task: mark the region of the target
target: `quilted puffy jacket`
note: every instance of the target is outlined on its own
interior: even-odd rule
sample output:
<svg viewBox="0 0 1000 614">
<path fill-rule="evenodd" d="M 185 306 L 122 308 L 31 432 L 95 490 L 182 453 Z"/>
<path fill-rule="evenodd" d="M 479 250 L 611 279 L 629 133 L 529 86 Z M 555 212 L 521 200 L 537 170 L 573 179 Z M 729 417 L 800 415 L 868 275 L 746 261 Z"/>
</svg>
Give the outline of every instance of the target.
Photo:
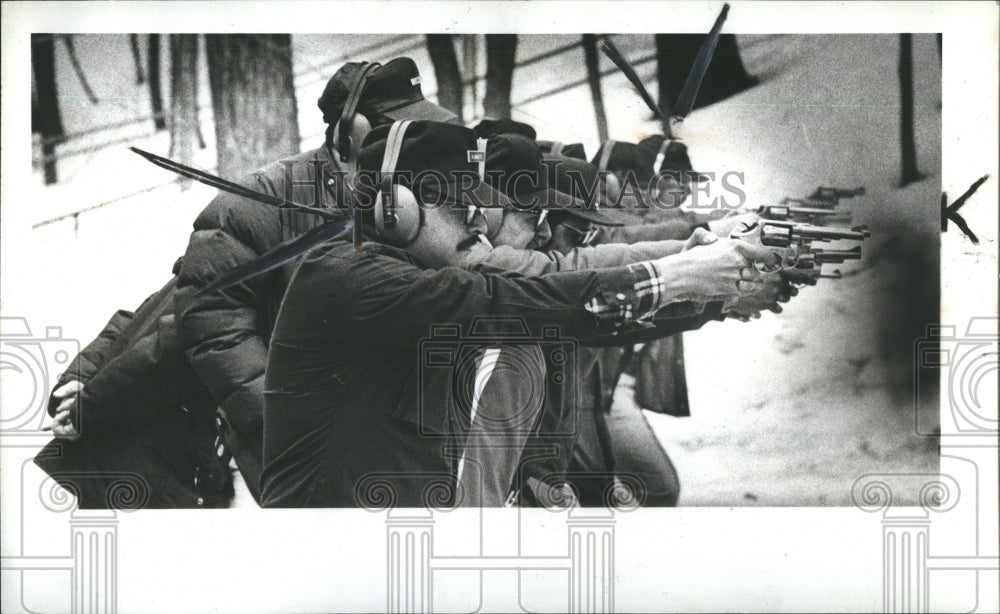
<svg viewBox="0 0 1000 614">
<path fill-rule="evenodd" d="M 197 297 L 198 290 L 226 271 L 249 262 L 276 245 L 305 232 L 323 222 L 319 216 L 274 206 L 222 192 L 197 217 L 179 275 L 174 304 L 182 347 L 192 367 L 220 406 L 221 434 L 254 497 L 258 499 L 263 442 L 264 373 L 269 340 L 284 293 L 294 267 L 294 262 L 219 292 Z M 291 199 L 303 205 L 331 208 L 338 206 L 345 169 L 324 146 L 274 163 L 251 174 L 239 183 L 256 191 Z"/>
</svg>

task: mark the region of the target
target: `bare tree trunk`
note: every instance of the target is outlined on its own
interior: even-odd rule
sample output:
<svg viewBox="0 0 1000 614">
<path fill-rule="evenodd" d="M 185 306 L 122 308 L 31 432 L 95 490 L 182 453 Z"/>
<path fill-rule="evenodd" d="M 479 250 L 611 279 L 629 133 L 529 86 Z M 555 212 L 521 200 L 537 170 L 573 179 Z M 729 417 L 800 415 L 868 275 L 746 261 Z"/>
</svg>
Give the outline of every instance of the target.
<svg viewBox="0 0 1000 614">
<path fill-rule="evenodd" d="M 160 34 L 150 34 L 148 37 L 148 56 L 149 86 L 150 90 L 152 111 L 155 128 L 158 131 L 166 129 L 166 122 L 163 107 L 160 73 Z"/>
<path fill-rule="evenodd" d="M 67 34 L 62 37 L 65 44 L 68 56 L 75 73 L 89 101 L 94 105 L 98 104 L 99 100 L 91 88 L 76 54 L 75 47 L 72 36 Z"/>
<path fill-rule="evenodd" d="M 478 95 L 477 69 L 478 65 L 478 35 L 472 34 L 460 35 L 462 54 L 462 72 L 461 79 L 463 95 L 463 109 L 468 107 L 473 117 L 477 115 Z"/>
<path fill-rule="evenodd" d="M 504 118 L 511 118 L 511 98 L 512 80 L 515 63 L 517 44 L 517 35 L 494 35 L 486 34 L 486 58 L 487 62 L 486 81 L 486 89 L 484 103 L 484 112 L 487 117 Z"/>
<path fill-rule="evenodd" d="M 582 44 L 584 51 L 588 80 L 594 105 L 599 138 L 601 142 L 607 141 L 609 137 L 608 125 L 603 100 L 596 34 L 584 34 L 582 38 Z"/>
<path fill-rule="evenodd" d="M 462 100 L 462 84 L 457 57 L 451 35 L 443 34 L 428 34 L 426 38 L 428 51 L 433 65 L 437 84 L 437 93 L 438 103 L 443 107 L 456 114 L 461 122 L 463 117 Z"/>
<path fill-rule="evenodd" d="M 45 184 L 52 184 L 58 181 L 55 153 L 55 146 L 63 140 L 65 135 L 59 108 L 55 69 L 55 40 L 52 34 L 31 34 L 31 59 L 36 95 L 32 107 L 32 132 L 40 134 L 42 139 L 43 170 Z"/>
<path fill-rule="evenodd" d="M 131 51 L 135 67 L 136 81 L 136 85 L 142 85 L 145 81 L 140 49 L 139 47 L 138 34 L 130 34 L 129 37 Z"/>
<path fill-rule="evenodd" d="M 201 144 L 198 105 L 198 62 L 199 40 L 196 34 L 170 34 L 171 74 L 170 102 L 171 110 L 170 132 L 171 136 L 170 155 L 183 164 L 189 165 L 193 162 L 195 143 Z M 190 187 L 191 179 L 180 178 L 183 186 Z"/>
<path fill-rule="evenodd" d="M 898 71 L 900 90 L 901 122 L 900 126 L 902 174 L 901 181 L 901 186 L 905 186 L 922 178 L 917 166 L 916 149 L 914 131 L 913 71 L 912 60 L 912 34 L 900 34 L 899 39 L 900 45 Z"/>
<path fill-rule="evenodd" d="M 233 35 L 209 35 L 205 36 L 215 128 L 219 176 L 236 179 L 245 173 L 282 157 L 298 153 L 300 146 L 300 138 L 297 120 L 297 107 L 293 80 L 291 35 L 256 35 L 237 34 Z"/>
</svg>

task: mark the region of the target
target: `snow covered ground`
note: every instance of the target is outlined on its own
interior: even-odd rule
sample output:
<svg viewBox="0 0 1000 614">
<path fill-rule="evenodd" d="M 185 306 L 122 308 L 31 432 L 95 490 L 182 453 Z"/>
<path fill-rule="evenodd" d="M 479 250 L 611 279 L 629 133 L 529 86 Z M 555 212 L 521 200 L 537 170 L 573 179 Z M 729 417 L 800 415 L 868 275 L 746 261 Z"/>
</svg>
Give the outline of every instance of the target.
<svg viewBox="0 0 1000 614">
<path fill-rule="evenodd" d="M 856 223 L 868 223 L 872 230 L 864 261 L 840 267 L 848 277 L 805 289 L 780 315 L 768 314 L 755 323 L 713 323 L 685 338 L 692 417 L 647 416 L 681 473 L 683 505 L 850 505 L 851 483 L 866 472 L 936 471 L 939 456 L 932 440 L 914 435 L 913 394 L 905 389 L 911 356 L 900 354 L 885 323 L 906 318 L 908 294 L 899 284 L 913 269 L 904 258 L 925 254 L 930 266 L 916 268 L 936 275 L 939 232 L 941 93 L 938 57 L 933 35 L 917 35 L 914 42 L 916 137 L 919 167 L 926 179 L 901 189 L 896 35 L 742 36 L 739 40 L 748 72 L 762 78 L 759 86 L 690 116 L 681 129 L 696 168 L 721 173 L 731 170 L 744 172 L 749 205 L 772 204 L 787 196 L 807 196 L 817 185 L 865 186 L 868 194 L 850 201 Z M 33 230 L 10 238 L 4 250 L 19 260 L 4 266 L 4 316 L 25 315 L 32 327 L 61 326 L 63 337 L 89 342 L 117 308 L 132 308 L 169 278 L 172 263 L 184 251 L 193 218 L 214 193 L 201 185 L 182 191 L 168 174 L 127 151 L 126 144 L 166 154 L 170 139 L 147 122 L 73 140 L 59 151 L 87 148 L 118 137 L 124 143 L 59 160 L 60 184 L 46 188 L 36 167 L 30 200 L 14 212 L 16 224 L 29 217 Z M 419 36 L 356 37 L 294 36 L 302 147 L 318 145 L 324 127 L 314 103 L 329 75 L 346 59 L 386 59 L 404 53 L 422 66 L 426 93 L 435 91 L 433 72 Z M 93 108 L 81 96 L 63 98 L 68 132 L 149 114 L 146 88 L 134 86 L 126 37 L 78 36 L 75 45 L 101 103 Z M 583 142 L 591 155 L 598 145 L 589 90 L 583 84 L 515 108 L 514 118 L 534 124 L 541 138 Z M 631 140 L 656 131 L 648 112 L 620 74 L 603 80 L 612 139 Z M 576 49 L 516 72 L 512 100 L 516 103 L 584 77 L 582 50 Z M 519 60 L 574 41 L 575 36 L 522 37 Z M 630 58 L 652 53 L 652 35 L 627 35 L 615 39 Z M 203 111 L 208 149 L 198 153 L 198 166 L 214 167 L 210 108 Z M 57 53 L 63 92 L 79 88 L 62 53 Z M 654 66 L 648 62 L 638 70 L 655 91 Z M 628 379 L 616 394 L 616 403 L 632 403 Z M 73 212 L 113 200 L 110 204 L 72 216 Z"/>
</svg>

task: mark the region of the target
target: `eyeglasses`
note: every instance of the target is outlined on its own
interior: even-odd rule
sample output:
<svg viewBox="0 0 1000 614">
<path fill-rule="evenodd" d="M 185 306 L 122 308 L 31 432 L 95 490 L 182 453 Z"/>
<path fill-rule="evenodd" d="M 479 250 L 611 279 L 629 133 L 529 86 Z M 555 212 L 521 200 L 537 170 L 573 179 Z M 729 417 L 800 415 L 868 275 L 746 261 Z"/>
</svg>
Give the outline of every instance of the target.
<svg viewBox="0 0 1000 614">
<path fill-rule="evenodd" d="M 482 207 L 474 205 L 468 205 L 465 214 L 465 223 L 467 227 L 476 221 L 477 217 L 481 217 L 486 227 L 485 233 L 487 238 L 491 239 L 495 237 L 499 232 L 503 222 L 503 210 L 499 208 L 486 207 Z"/>
<path fill-rule="evenodd" d="M 577 246 L 585 247 L 594 244 L 601 233 L 601 228 L 590 224 L 587 229 L 581 229 L 562 221 L 558 226 L 565 228 L 579 238 L 575 241 Z"/>
</svg>

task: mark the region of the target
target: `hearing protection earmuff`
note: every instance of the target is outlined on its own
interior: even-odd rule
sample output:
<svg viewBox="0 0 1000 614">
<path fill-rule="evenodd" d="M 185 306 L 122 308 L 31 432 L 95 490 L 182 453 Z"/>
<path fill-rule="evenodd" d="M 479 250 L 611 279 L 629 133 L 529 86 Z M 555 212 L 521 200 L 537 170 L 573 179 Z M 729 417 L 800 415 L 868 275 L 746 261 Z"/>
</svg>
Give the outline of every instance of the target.
<svg viewBox="0 0 1000 614">
<path fill-rule="evenodd" d="M 671 194 L 668 190 L 667 194 L 670 198 L 670 204 L 664 203 L 661 199 L 661 195 L 663 191 L 661 184 L 662 177 L 667 177 L 677 183 L 683 183 L 683 179 L 677 171 L 666 171 L 661 178 L 660 173 L 668 151 L 678 140 L 665 137 L 659 148 L 653 164 L 654 179 L 649 188 L 649 193 L 650 197 L 659 203 L 669 207 L 679 207 L 681 203 L 676 201 L 676 196 Z M 668 181 L 668 187 L 671 185 Z"/>
<path fill-rule="evenodd" d="M 374 230 L 376 236 L 380 241 L 398 247 L 406 247 L 416 239 L 424 222 L 424 212 L 412 190 L 400 184 L 395 176 L 398 162 L 407 129 L 413 122 L 409 120 L 398 120 L 391 126 L 387 138 L 377 193 L 373 209 Z M 470 207 L 466 214 L 466 224 L 470 223 L 477 209 L 483 213 L 487 227 L 487 237 L 497 232 L 502 222 L 502 210 L 497 208 L 482 208 Z M 478 144 L 482 161 L 479 166 L 480 175 L 483 176 L 485 165 L 485 139 Z"/>
<path fill-rule="evenodd" d="M 377 238 L 381 241 L 397 247 L 405 247 L 416 239 L 423 221 L 423 213 L 413 192 L 405 186 L 400 186 L 395 177 L 396 169 L 406 130 L 413 121 L 407 120 L 395 121 L 388 133 L 376 198 L 373 209 L 374 228 Z"/>
<path fill-rule="evenodd" d="M 606 171 L 613 150 L 617 142 L 613 140 L 609 140 L 604 143 L 598 163 L 598 171 Z"/>
<path fill-rule="evenodd" d="M 605 142 L 598 160 L 598 169 L 604 177 L 608 200 L 613 203 L 617 201 L 622 189 L 622 185 L 617 176 L 613 173 L 606 173 L 612 152 L 616 144 L 615 140 L 609 140 Z"/>
<path fill-rule="evenodd" d="M 664 163 L 666 153 L 671 145 L 674 141 L 673 139 L 664 138 L 664 139 L 660 146 L 653 165 L 653 169 L 654 175 L 659 173 L 662 167 L 663 161 Z"/>
<path fill-rule="evenodd" d="M 364 62 L 351 81 L 347 98 L 340 118 L 335 129 L 333 141 L 336 143 L 341 162 L 353 161 L 355 154 L 355 146 L 360 147 L 365 136 L 372 128 L 368 118 L 356 112 L 364 91 L 367 81 L 374 72 L 380 67 L 380 63 L 370 63 Z"/>
</svg>

